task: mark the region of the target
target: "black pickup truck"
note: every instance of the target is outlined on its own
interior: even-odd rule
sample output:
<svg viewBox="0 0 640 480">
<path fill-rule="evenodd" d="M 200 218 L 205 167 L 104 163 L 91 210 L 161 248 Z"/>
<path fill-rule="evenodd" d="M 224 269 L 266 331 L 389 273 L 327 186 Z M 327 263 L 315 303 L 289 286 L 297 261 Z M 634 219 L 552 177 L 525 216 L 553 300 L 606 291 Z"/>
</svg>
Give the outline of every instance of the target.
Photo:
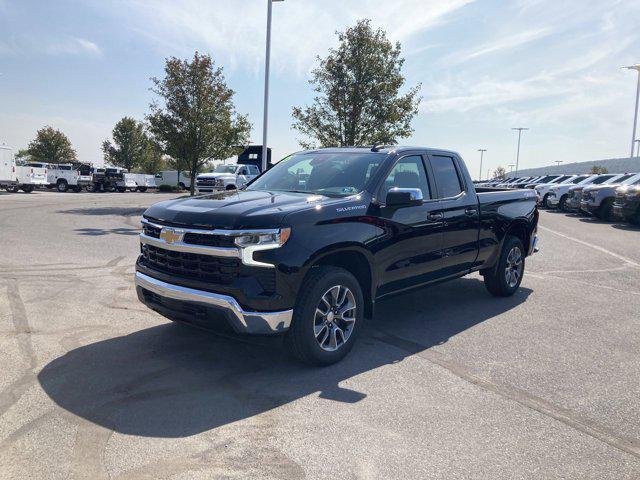
<svg viewBox="0 0 640 480">
<path fill-rule="evenodd" d="M 341 360 L 352 347 L 365 318 L 371 318 L 377 300 L 388 295 L 479 271 L 491 295 L 511 296 L 520 286 L 527 256 L 536 251 L 538 213 L 534 190 L 476 189 L 460 156 L 452 151 L 394 146 L 366 148 L 337 148 L 300 152 L 285 158 L 240 191 L 226 191 L 204 196 L 166 201 L 153 205 L 143 214 L 140 253 L 135 278 L 138 297 L 145 305 L 170 319 L 189 323 L 208 329 L 253 334 L 284 334 L 285 343 L 301 361 L 323 366 Z"/>
</svg>

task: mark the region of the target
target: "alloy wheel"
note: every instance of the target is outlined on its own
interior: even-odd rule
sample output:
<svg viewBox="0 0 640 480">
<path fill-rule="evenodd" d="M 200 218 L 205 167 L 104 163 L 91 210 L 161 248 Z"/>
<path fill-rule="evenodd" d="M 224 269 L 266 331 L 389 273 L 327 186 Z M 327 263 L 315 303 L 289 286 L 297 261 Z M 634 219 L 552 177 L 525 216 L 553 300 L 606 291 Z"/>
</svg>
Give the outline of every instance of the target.
<svg viewBox="0 0 640 480">
<path fill-rule="evenodd" d="M 350 289 L 343 285 L 337 285 L 328 289 L 322 296 L 315 310 L 314 323 L 314 333 L 316 340 L 322 349 L 326 351 L 335 351 L 342 347 L 348 340 L 352 333 L 356 319 L 356 303 L 355 298 Z"/>
</svg>

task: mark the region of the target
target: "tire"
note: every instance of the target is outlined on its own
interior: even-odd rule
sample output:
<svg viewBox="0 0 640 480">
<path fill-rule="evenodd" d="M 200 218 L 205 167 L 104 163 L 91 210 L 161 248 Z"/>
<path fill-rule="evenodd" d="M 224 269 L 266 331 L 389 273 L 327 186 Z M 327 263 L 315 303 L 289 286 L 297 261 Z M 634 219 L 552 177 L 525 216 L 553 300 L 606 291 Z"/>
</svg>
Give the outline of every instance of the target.
<svg viewBox="0 0 640 480">
<path fill-rule="evenodd" d="M 76 185 L 72 187 L 72 191 L 75 193 L 78 193 L 82 191 L 82 187 L 78 185 Z"/>
<path fill-rule="evenodd" d="M 548 200 L 549 194 L 545 194 L 542 201 L 542 206 L 547 209 L 549 209 L 550 208 L 548 202 Z"/>
<path fill-rule="evenodd" d="M 24 193 L 31 193 L 34 191 L 35 187 L 32 185 L 24 185 L 20 187 L 21 189 Z"/>
<path fill-rule="evenodd" d="M 364 322 L 364 301 L 361 286 L 355 277 L 349 272 L 341 268 L 329 266 L 312 267 L 300 287 L 290 329 L 285 338 L 285 344 L 290 352 L 299 360 L 310 365 L 325 366 L 333 364 L 344 358 L 350 351 Z M 333 316 L 340 305 L 344 306 L 354 304 L 354 308 L 342 312 L 342 318 L 337 319 Z M 323 299 L 329 299 L 335 304 L 333 292 L 338 296 L 338 306 L 331 309 Z M 327 309 L 325 316 L 316 311 Z M 345 333 L 340 335 L 339 330 Z"/>
<path fill-rule="evenodd" d="M 237 189 L 236 185 L 230 184 L 231 185 L 227 185 L 225 189 L 228 191 L 232 190 L 236 190 Z"/>
<path fill-rule="evenodd" d="M 67 181 L 63 179 L 57 181 L 56 187 L 59 192 L 63 193 L 67 191 L 69 187 Z"/>
<path fill-rule="evenodd" d="M 120 193 L 125 193 L 127 189 L 124 187 L 116 187 L 116 190 Z"/>
<path fill-rule="evenodd" d="M 596 215 L 601 220 L 609 222 L 614 220 L 613 213 L 613 199 L 606 199 L 599 208 Z"/>
<path fill-rule="evenodd" d="M 562 211 L 566 211 L 566 207 L 567 195 L 563 195 L 560 199 L 558 206 L 558 208 Z"/>
<path fill-rule="evenodd" d="M 185 190 L 186 188 L 185 184 L 183 182 L 179 182 L 179 187 L 181 190 Z"/>
<path fill-rule="evenodd" d="M 143 193 L 147 191 L 147 187 L 137 187 L 137 189 L 139 192 Z"/>
<path fill-rule="evenodd" d="M 94 183 L 91 183 L 86 186 L 86 191 L 92 193 L 98 191 L 98 189 Z"/>
<path fill-rule="evenodd" d="M 484 272 L 484 282 L 487 289 L 493 296 L 506 297 L 513 295 L 519 289 L 525 269 L 525 252 L 524 247 L 520 239 L 510 235 L 506 237 L 502 247 L 500 257 L 495 267 L 489 270 Z"/>
</svg>

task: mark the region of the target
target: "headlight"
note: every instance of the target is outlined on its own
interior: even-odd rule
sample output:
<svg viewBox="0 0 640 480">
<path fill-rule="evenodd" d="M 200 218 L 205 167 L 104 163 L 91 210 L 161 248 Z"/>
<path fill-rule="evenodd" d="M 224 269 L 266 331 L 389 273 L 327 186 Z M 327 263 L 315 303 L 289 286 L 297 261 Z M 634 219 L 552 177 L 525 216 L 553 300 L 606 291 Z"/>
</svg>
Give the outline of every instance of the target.
<svg viewBox="0 0 640 480">
<path fill-rule="evenodd" d="M 284 228 L 275 230 L 264 230 L 248 231 L 240 235 L 235 237 L 234 242 L 241 249 L 242 261 L 245 265 L 273 267 L 273 265 L 266 263 L 254 260 L 253 253 L 257 251 L 279 248 L 285 244 L 289 238 L 291 233 L 291 228 Z"/>
<path fill-rule="evenodd" d="M 265 231 L 247 232 L 246 234 L 235 237 L 235 244 L 242 248 L 253 246 L 273 246 L 273 248 L 281 247 L 288 239 L 291 232 L 291 228 L 284 228 L 284 229 Z"/>
</svg>

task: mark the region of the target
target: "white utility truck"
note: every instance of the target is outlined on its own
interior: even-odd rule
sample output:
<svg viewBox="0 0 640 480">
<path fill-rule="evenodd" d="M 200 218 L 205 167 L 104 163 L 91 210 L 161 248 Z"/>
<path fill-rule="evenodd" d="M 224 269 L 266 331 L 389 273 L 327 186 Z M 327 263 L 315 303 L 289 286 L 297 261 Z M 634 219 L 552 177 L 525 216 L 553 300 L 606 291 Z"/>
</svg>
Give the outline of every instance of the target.
<svg viewBox="0 0 640 480">
<path fill-rule="evenodd" d="M 40 162 L 30 162 L 23 165 L 16 165 L 16 170 L 17 184 L 7 189 L 16 193 L 20 189 L 27 193 L 31 193 L 35 188 L 48 186 L 47 176 L 48 164 Z"/>
<path fill-rule="evenodd" d="M 82 164 L 49 164 L 47 173 L 48 187 L 55 188 L 60 192 L 65 192 L 70 189 L 75 192 L 80 192 L 82 188 L 88 186 L 92 181 L 92 175 L 90 166 Z"/>
<path fill-rule="evenodd" d="M 144 192 L 151 188 L 157 188 L 155 177 L 154 175 L 140 173 L 136 174 L 133 174 L 136 185 L 136 190 L 140 192 Z"/>
</svg>

